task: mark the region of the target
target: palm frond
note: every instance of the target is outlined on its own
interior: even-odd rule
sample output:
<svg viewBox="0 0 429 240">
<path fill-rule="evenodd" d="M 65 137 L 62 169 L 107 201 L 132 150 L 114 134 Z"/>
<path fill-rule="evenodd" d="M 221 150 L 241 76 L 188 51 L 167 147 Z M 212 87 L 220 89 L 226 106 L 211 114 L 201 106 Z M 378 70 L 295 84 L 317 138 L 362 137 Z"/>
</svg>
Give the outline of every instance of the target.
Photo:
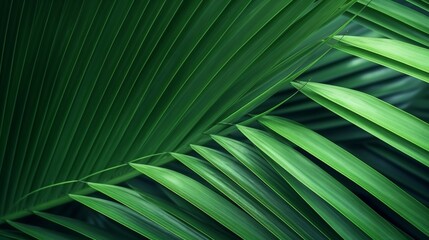
<svg viewBox="0 0 429 240">
<path fill-rule="evenodd" d="M 408 75 L 420 79 L 429 83 L 429 65 L 426 58 L 429 53 L 428 49 L 396 40 L 377 38 L 372 38 L 348 36 L 340 36 L 336 38 L 341 42 L 334 47 L 345 52 L 374 62 L 380 64 Z"/>
<path fill-rule="evenodd" d="M 231 114 L 230 110 L 243 107 L 236 103 L 255 87 L 265 82 L 288 84 L 291 78 L 285 80 L 296 68 L 285 70 L 292 61 L 309 58 L 306 54 L 290 59 L 302 47 L 310 50 L 319 46 L 320 40 L 332 34 L 327 32 L 317 38 L 312 38 L 302 46 L 302 41 L 344 11 L 350 5 L 350 1 L 325 1 L 316 3 L 309 1 L 242 2 L 228 1 L 64 1 L 28 1 L 4 1 L 2 16 L 1 104 L 0 171 L 2 181 L 0 214 L 2 221 L 29 215 L 31 211 L 49 208 L 71 200 L 67 193 L 87 193 L 92 190 L 79 182 L 90 181 L 116 183 L 129 179 L 137 174 L 125 164 L 145 156 L 141 161 L 159 165 L 172 160 L 161 153 L 172 151 L 187 152 L 189 144 L 207 141 L 203 133 Z M 279 68 L 271 69 L 272 63 L 278 63 Z M 234 116 L 233 121 L 249 111 Z M 228 126 L 218 125 L 219 131 Z M 152 153 L 161 155 L 151 158 Z M 255 106 L 247 106 L 248 111 Z"/>
<path fill-rule="evenodd" d="M 429 140 L 429 124 L 403 111 L 372 96 L 349 89 L 317 83 L 309 83 L 305 85 L 298 83 L 292 83 L 295 87 L 301 89 L 301 91 L 315 101 L 356 125 L 360 127 L 398 149 L 409 155 L 426 166 L 429 166 L 429 147 L 427 143 Z"/>
<path fill-rule="evenodd" d="M 413 44 L 429 47 L 429 27 L 425 23 L 429 21 L 428 11 L 428 4 L 423 1 L 409 1 L 417 7 L 414 7 L 410 4 L 386 0 L 360 0 L 350 8 L 347 10 L 352 14 L 357 14 L 356 21 L 388 37 Z"/>
<path fill-rule="evenodd" d="M 239 125 L 240 131 L 255 144 L 257 148 L 225 137 L 213 136 L 231 155 L 207 147 L 193 146 L 194 150 L 208 161 L 181 154 L 173 154 L 181 163 L 203 178 L 193 179 L 173 170 L 146 165 L 136 164 L 131 165 L 144 174 L 187 201 L 239 236 L 246 237 L 248 233 L 242 231 L 245 225 L 251 224 L 253 230 L 258 230 L 260 234 L 265 233 L 268 238 L 279 237 L 285 234 L 289 239 L 299 238 L 326 237 L 335 238 L 339 235 L 344 238 L 382 238 L 388 236 L 395 238 L 420 235 L 414 232 L 409 232 L 400 225 L 392 225 L 385 215 L 375 211 L 340 182 L 311 160 L 267 132 L 262 131 Z M 301 141 L 301 143 L 319 145 L 319 153 L 313 153 L 329 166 L 355 181 L 362 188 L 378 197 L 384 204 L 404 217 L 402 221 L 408 221 L 425 234 L 425 221 L 419 218 L 424 218 L 427 208 L 376 171 L 336 145 L 318 136 L 318 141 Z M 287 138 L 297 138 L 306 139 L 317 134 L 298 125 L 279 118 L 267 117 L 260 121 L 283 136 L 284 131 L 296 128 L 296 131 L 288 131 Z M 117 201 L 131 201 L 124 196 L 124 191 L 132 193 L 132 190 L 106 185 L 90 184 Z M 225 212 L 239 210 L 224 201 L 230 201 L 238 205 L 245 212 L 230 214 Z M 239 217 L 241 221 L 233 221 L 224 217 Z M 279 210 L 287 212 L 288 219 L 284 219 Z M 181 222 L 185 225 L 204 232 L 187 222 Z M 134 211 L 142 213 L 137 206 L 133 206 Z M 303 145 L 297 144 L 305 150 L 310 149 Z M 140 210 L 145 201 L 139 201 Z M 403 201 L 409 201 L 408 205 L 402 205 Z M 341 153 L 346 157 L 335 157 Z M 309 221 L 320 217 L 319 221 Z M 210 228 L 207 224 L 204 229 Z M 134 191 L 133 195 L 139 196 Z M 303 135 L 303 131 L 309 133 Z M 262 151 L 262 155 L 256 149 Z"/>
<path fill-rule="evenodd" d="M 0 113 L 0 185 L 0 236 L 12 239 L 113 239 L 425 239 L 429 237 L 429 177 L 428 73 L 429 51 L 428 5 L 425 1 L 411 0 L 407 3 L 383 0 L 331 1 L 88 1 L 1 1 Z"/>
</svg>

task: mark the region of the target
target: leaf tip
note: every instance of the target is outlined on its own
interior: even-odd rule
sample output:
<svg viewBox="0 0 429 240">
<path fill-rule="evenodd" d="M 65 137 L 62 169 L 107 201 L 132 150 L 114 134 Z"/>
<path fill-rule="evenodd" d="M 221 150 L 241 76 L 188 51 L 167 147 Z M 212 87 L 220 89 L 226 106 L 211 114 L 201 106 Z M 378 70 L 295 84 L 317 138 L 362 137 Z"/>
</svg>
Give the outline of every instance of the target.
<svg viewBox="0 0 429 240">
<path fill-rule="evenodd" d="M 80 200 L 83 196 L 78 195 L 74 194 L 68 194 L 68 196 L 74 200 L 79 201 L 79 198 Z"/>
<path fill-rule="evenodd" d="M 88 185 L 92 188 L 96 189 L 98 187 L 102 185 L 102 184 L 99 183 L 87 182 L 87 186 Z"/>
<path fill-rule="evenodd" d="M 190 145 L 193 150 L 196 151 L 203 149 L 205 147 L 198 145 L 192 144 Z"/>
<path fill-rule="evenodd" d="M 293 81 L 292 83 L 291 81 L 291 85 L 296 88 L 299 89 L 305 84 L 302 83 L 297 81 Z"/>
<path fill-rule="evenodd" d="M 131 167 L 136 168 L 134 167 L 141 164 L 133 163 L 128 163 Z"/>
<path fill-rule="evenodd" d="M 216 140 L 221 140 L 222 137 L 218 135 L 212 134 L 210 134 L 210 136 L 213 140 L 218 141 Z"/>
</svg>

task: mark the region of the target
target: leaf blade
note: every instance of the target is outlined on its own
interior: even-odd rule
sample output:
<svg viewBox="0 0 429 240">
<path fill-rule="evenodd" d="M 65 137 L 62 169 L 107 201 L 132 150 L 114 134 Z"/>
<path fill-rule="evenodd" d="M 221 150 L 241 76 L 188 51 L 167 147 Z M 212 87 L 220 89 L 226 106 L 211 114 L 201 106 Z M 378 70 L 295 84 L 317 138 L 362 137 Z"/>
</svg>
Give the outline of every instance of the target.
<svg viewBox="0 0 429 240">
<path fill-rule="evenodd" d="M 397 230 L 387 221 L 380 216 L 349 190 L 327 173 L 302 155 L 290 147 L 281 143 L 265 133 L 248 127 L 238 126 L 239 130 L 252 142 L 279 165 L 334 207 L 363 231 L 371 237 L 376 238 L 391 237 L 406 238 Z"/>
<path fill-rule="evenodd" d="M 428 224 L 425 220 L 425 216 L 429 216 L 429 209 L 382 175 L 348 152 L 322 136 L 292 121 L 275 117 L 264 117 L 260 122 L 280 135 L 296 144 L 328 165 L 362 187 L 420 230 L 427 235 L 429 235 Z"/>
<path fill-rule="evenodd" d="M 206 187 L 192 179 L 174 171 L 152 166 L 139 164 L 131 164 L 134 168 L 168 188 L 180 196 L 193 204 L 205 212 L 210 216 L 241 237 L 246 238 L 250 238 L 254 237 L 259 238 L 266 238 L 267 234 L 265 230 L 249 216 L 216 193 L 210 190 Z M 202 195 L 211 199 L 210 202 L 205 201 L 205 198 L 201 198 Z M 219 210 L 223 211 L 220 214 Z"/>
<path fill-rule="evenodd" d="M 334 45 L 335 48 L 345 52 L 368 60 L 382 65 L 414 77 L 426 82 L 429 82 L 429 61 L 426 59 L 429 54 L 429 49 L 417 46 L 407 43 L 395 40 L 378 38 L 347 36 L 336 36 L 335 39 L 339 41 L 339 43 Z"/>
<path fill-rule="evenodd" d="M 386 142 L 398 149 L 415 158 L 424 165 L 429 166 L 429 124 L 389 104 L 367 94 L 353 90 L 319 83 L 309 83 L 304 86 L 298 83 L 293 83 L 293 86 L 300 89 L 305 94 L 320 104 Z M 400 140 L 396 140 L 398 137 L 416 146 L 418 148 L 407 145 Z M 370 122 L 362 121 L 357 118 L 353 117 L 353 113 L 366 119 Z M 385 129 L 395 135 L 390 137 L 382 130 Z M 337 107 L 337 105 L 343 107 L 342 109 Z M 325 102 L 322 98 L 329 100 Z M 383 128 L 381 129 L 377 128 L 376 126 Z M 371 123 L 375 124 L 375 128 Z"/>
</svg>

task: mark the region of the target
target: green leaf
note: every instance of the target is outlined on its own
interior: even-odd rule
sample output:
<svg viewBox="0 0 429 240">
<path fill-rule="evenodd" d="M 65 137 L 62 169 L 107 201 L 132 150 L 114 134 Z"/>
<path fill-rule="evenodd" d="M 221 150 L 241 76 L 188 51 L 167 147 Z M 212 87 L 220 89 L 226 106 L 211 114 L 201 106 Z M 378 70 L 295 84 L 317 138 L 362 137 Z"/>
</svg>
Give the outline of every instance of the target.
<svg viewBox="0 0 429 240">
<path fill-rule="evenodd" d="M 19 230 L 37 239 L 56 239 L 60 240 L 65 239 L 63 240 L 75 239 L 79 239 L 78 237 L 59 232 L 44 228 L 36 226 L 20 223 L 11 221 L 7 221 L 7 223 Z"/>
<path fill-rule="evenodd" d="M 316 214 L 329 224 L 336 232 L 339 235 L 344 239 L 370 239 L 367 235 L 344 215 L 317 194 L 307 187 L 304 184 L 294 177 L 278 164 L 274 161 L 269 161 L 270 165 L 274 168 L 278 175 L 279 175 L 303 198 L 304 202 L 308 203 L 311 208 L 315 210 Z"/>
<path fill-rule="evenodd" d="M 328 238 L 333 239 L 402 238 L 404 233 L 419 239 L 429 235 L 427 196 L 425 192 L 426 171 L 428 164 L 428 124 L 371 97 L 347 90 L 310 84 L 303 91 L 317 102 L 311 102 L 303 95 L 289 99 L 298 92 L 288 83 L 303 74 L 302 79 L 340 84 L 369 93 L 399 107 L 406 107 L 417 116 L 427 117 L 427 91 L 424 81 L 428 82 L 427 48 L 429 44 L 427 20 L 428 5 L 425 1 L 409 0 L 414 6 L 386 0 L 361 0 L 291 1 L 185 1 L 179 0 L 49 1 L 0 1 L 0 186 L 0 224 L 7 222 L 20 231 L 1 225 L 0 237 L 25 238 L 24 231 L 37 238 L 74 238 L 74 233 L 63 226 L 90 238 L 135 238 L 127 228 L 148 239 L 233 239 L 237 237 L 248 239 Z M 233 123 L 242 121 L 244 125 L 262 117 L 266 112 L 256 117 L 246 115 L 260 104 L 272 110 L 280 101 L 288 107 L 276 109 L 272 114 L 285 114 L 338 142 L 332 143 L 308 129 L 291 122 L 265 117 L 260 121 L 289 140 L 244 127 L 239 127 L 258 147 L 252 146 L 218 136 L 213 137 L 230 155 L 219 150 L 190 144 L 205 145 L 211 139 L 206 133 L 243 138 Z M 330 46 L 326 43 L 347 18 L 336 18 L 346 10 L 362 24 L 396 40 L 379 39 L 379 34 L 359 30 L 350 34 L 364 37 L 337 37 L 339 51 L 313 66 Z M 67 217 L 75 214 L 64 212 L 64 216 L 38 212 L 64 203 L 76 199 L 96 212 L 83 211 L 89 224 Z M 372 145 L 356 143 L 356 139 L 373 137 L 344 120 L 349 120 L 415 159 L 408 158 L 390 148 L 375 149 Z M 30 225 L 11 221 L 33 213 L 62 226 L 34 222 Z M 137 179 L 153 188 L 154 192 L 143 184 L 130 189 L 113 185 L 137 176 L 142 172 L 148 175 Z M 290 146 L 290 141 L 322 160 L 307 158 Z M 368 191 L 379 200 L 366 203 L 352 193 L 367 195 Z M 358 159 L 335 144 L 343 144 L 349 149 L 347 140 L 351 140 Z M 83 196 L 98 190 L 114 200 Z M 176 171 L 157 167 L 173 160 L 170 152 L 183 163 L 173 162 L 166 166 Z M 187 155 L 192 148 L 209 162 Z M 321 103 L 346 119 L 341 119 L 315 103 Z M 377 67 L 363 57 L 399 71 Z M 360 54 L 362 59 L 353 59 L 345 53 Z M 387 162 L 393 168 L 382 168 Z M 413 75 L 423 80 L 414 82 Z"/>
<path fill-rule="evenodd" d="M 316 157 L 326 164 L 351 180 L 377 198 L 386 205 L 425 234 L 429 236 L 429 223 L 424 220 L 429 214 L 429 209 L 381 174 L 370 167 L 360 160 L 337 145 L 317 133 L 289 120 L 273 117 L 264 117 L 260 122 L 277 133 Z"/>
<path fill-rule="evenodd" d="M 298 63 L 312 61 L 321 54 L 308 54 L 307 50 L 316 48 L 339 27 L 334 27 L 316 35 L 312 34 L 344 12 L 354 1 L 346 0 L 312 1 L 232 1 L 228 0 L 206 1 L 159 0 L 149 1 L 122 0 L 118 1 L 60 1 L 50 0 L 45 1 L 1 1 L 0 52 L 0 186 L 0 222 L 16 219 L 70 201 L 68 194 L 87 194 L 93 190 L 81 181 L 116 184 L 136 176 L 136 171 L 126 165 L 130 162 L 140 159 L 140 163 L 160 165 L 173 160 L 164 156 L 152 156 L 173 151 L 183 153 L 190 150 L 189 143 L 203 144 L 210 138 L 202 134 L 211 128 L 215 134 L 229 127 L 220 123 L 224 118 L 236 122 L 256 106 L 244 100 L 244 95 L 252 99 L 273 94 L 271 86 L 288 84 L 283 79 L 295 75 L 307 67 Z"/>
<path fill-rule="evenodd" d="M 146 218 L 124 206 L 117 203 L 102 199 L 91 197 L 82 196 L 76 195 L 70 195 L 70 197 L 77 201 L 98 212 L 108 217 L 122 225 L 136 232 L 145 237 L 152 239 L 179 239 L 162 229 Z"/>
<path fill-rule="evenodd" d="M 349 121 L 365 130 L 403 152 L 416 159 L 416 160 L 429 167 L 429 124 L 393 106 L 370 95 L 349 89 L 340 87 L 317 83 L 308 83 L 305 86 L 299 83 L 292 84 L 313 100 Z"/>
<path fill-rule="evenodd" d="M 201 220 L 193 216 L 199 209 L 194 207 L 194 209 L 190 210 L 190 214 L 179 206 L 170 201 L 167 201 L 166 199 L 149 194 L 147 188 L 141 188 L 133 183 L 129 183 L 130 186 L 137 191 L 144 198 L 148 201 L 184 222 L 191 226 L 205 235 L 209 238 L 213 239 L 232 238 L 234 236 L 228 234 L 227 232 L 222 232 L 214 227 L 213 226 L 212 222 Z M 150 185 L 145 187 L 151 187 Z"/>
<path fill-rule="evenodd" d="M 414 197 L 419 201 L 427 206 L 429 205 L 429 192 L 425 190 L 429 184 L 429 177 L 427 174 L 427 168 L 423 167 L 420 163 L 402 154 L 383 144 L 368 143 L 349 149 L 357 156 L 366 163 L 376 170 L 380 172 Z"/>
<path fill-rule="evenodd" d="M 312 210 L 310 206 L 297 194 L 293 188 L 282 179 L 260 154 L 248 145 L 243 143 L 243 142 L 220 136 L 212 135 L 212 138 L 224 148 L 240 162 L 252 172 L 260 179 L 280 197 L 283 199 L 284 203 L 294 208 L 301 217 L 307 219 L 312 224 L 329 238 L 338 238 L 339 236 L 325 222 L 316 212 Z"/>
<path fill-rule="evenodd" d="M 91 187 L 104 194 L 123 204 L 133 210 L 142 215 L 156 224 L 164 228 L 168 231 L 174 234 L 179 238 L 186 239 L 205 239 L 205 237 L 193 229 L 183 222 L 175 218 L 175 217 L 164 211 L 155 204 L 151 203 L 134 191 L 123 187 L 116 186 L 104 184 L 92 183 L 88 183 Z"/>
<path fill-rule="evenodd" d="M 35 212 L 35 214 L 54 223 L 61 225 L 72 230 L 89 238 L 94 239 L 106 239 L 106 240 L 119 237 L 121 236 L 116 236 L 111 233 L 109 233 L 104 230 L 81 221 L 72 218 L 66 217 L 61 216 L 48 213 L 39 212 Z"/>
<path fill-rule="evenodd" d="M 414 4 L 414 5 L 419 7 L 425 10 L 425 11 L 429 12 L 429 3 L 425 0 L 409 0 L 410 3 Z"/>
<path fill-rule="evenodd" d="M 264 239 L 271 238 L 270 234 L 263 228 L 252 218 L 230 202 L 226 200 L 221 196 L 198 182 L 186 176 L 168 169 L 146 165 L 138 164 L 130 164 L 136 169 L 188 201 L 220 223 L 242 238 L 247 239 L 251 238 Z M 210 202 L 206 200 L 210 198 Z"/>
<path fill-rule="evenodd" d="M 24 233 L 18 230 L 1 229 L 0 232 L 0 239 L 4 239 L 11 240 L 9 239 L 23 240 L 27 240 L 32 239 L 31 237 Z M 3 238 L 4 237 L 6 238 Z"/>
<path fill-rule="evenodd" d="M 373 210 L 343 185 L 315 164 L 293 149 L 291 147 L 281 143 L 263 132 L 243 126 L 239 126 L 239 130 L 253 143 L 273 160 L 299 181 L 331 205 L 357 226 L 369 236 L 376 239 L 391 238 L 406 239 L 397 229 Z M 264 118 L 261 122 L 271 128 L 271 124 L 267 124 L 268 119 Z"/>
<path fill-rule="evenodd" d="M 174 153 L 173 156 L 186 166 L 199 175 L 204 179 L 245 211 L 269 231 L 276 237 L 280 239 L 300 239 L 299 235 L 285 225 L 274 215 L 265 208 L 268 206 L 258 203 L 257 199 L 252 198 L 240 185 L 235 183 L 229 179 L 220 172 L 212 168 L 208 163 L 193 157 L 185 155 Z M 288 211 L 283 213 L 289 215 Z M 192 147 L 196 149 L 196 146 Z"/>
<path fill-rule="evenodd" d="M 304 218 L 297 213 L 295 209 L 285 202 L 270 189 L 259 179 L 234 159 L 227 155 L 215 150 L 205 147 L 193 145 L 192 147 L 195 151 L 206 159 L 214 166 L 220 170 L 224 174 L 233 181 L 245 191 L 251 195 L 255 200 L 274 214 L 302 238 L 306 238 L 313 239 L 326 237 L 316 229 Z"/>
<path fill-rule="evenodd" d="M 425 13 L 428 9 L 425 10 L 417 8 L 412 8 L 406 4 L 388 0 L 360 0 L 347 11 L 358 16 L 356 20 L 366 26 L 389 37 L 394 39 L 421 45 L 429 46 L 429 27 L 425 23 L 429 21 L 429 17 Z"/>
<path fill-rule="evenodd" d="M 396 40 L 378 38 L 347 36 L 337 36 L 334 38 L 340 42 L 333 45 L 335 48 L 345 52 L 368 60 L 417 78 L 424 81 L 429 82 L 429 63 L 428 59 L 429 53 L 429 49 L 417 46 Z"/>
</svg>

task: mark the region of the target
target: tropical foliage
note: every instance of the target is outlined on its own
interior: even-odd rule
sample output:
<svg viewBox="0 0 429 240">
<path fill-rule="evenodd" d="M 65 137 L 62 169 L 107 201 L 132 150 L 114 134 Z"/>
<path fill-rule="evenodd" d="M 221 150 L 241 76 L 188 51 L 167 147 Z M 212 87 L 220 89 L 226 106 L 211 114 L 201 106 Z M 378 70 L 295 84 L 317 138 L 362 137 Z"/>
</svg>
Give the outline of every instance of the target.
<svg viewBox="0 0 429 240">
<path fill-rule="evenodd" d="M 174 0 L 138 1 L 47 1 L 1 1 L 0 134 L 0 237 L 8 239 L 237 239 L 424 239 L 429 238 L 429 59 L 429 18 L 429 3 L 418 0 L 404 2 L 384 0 L 268 1 L 185 1 Z"/>
</svg>

